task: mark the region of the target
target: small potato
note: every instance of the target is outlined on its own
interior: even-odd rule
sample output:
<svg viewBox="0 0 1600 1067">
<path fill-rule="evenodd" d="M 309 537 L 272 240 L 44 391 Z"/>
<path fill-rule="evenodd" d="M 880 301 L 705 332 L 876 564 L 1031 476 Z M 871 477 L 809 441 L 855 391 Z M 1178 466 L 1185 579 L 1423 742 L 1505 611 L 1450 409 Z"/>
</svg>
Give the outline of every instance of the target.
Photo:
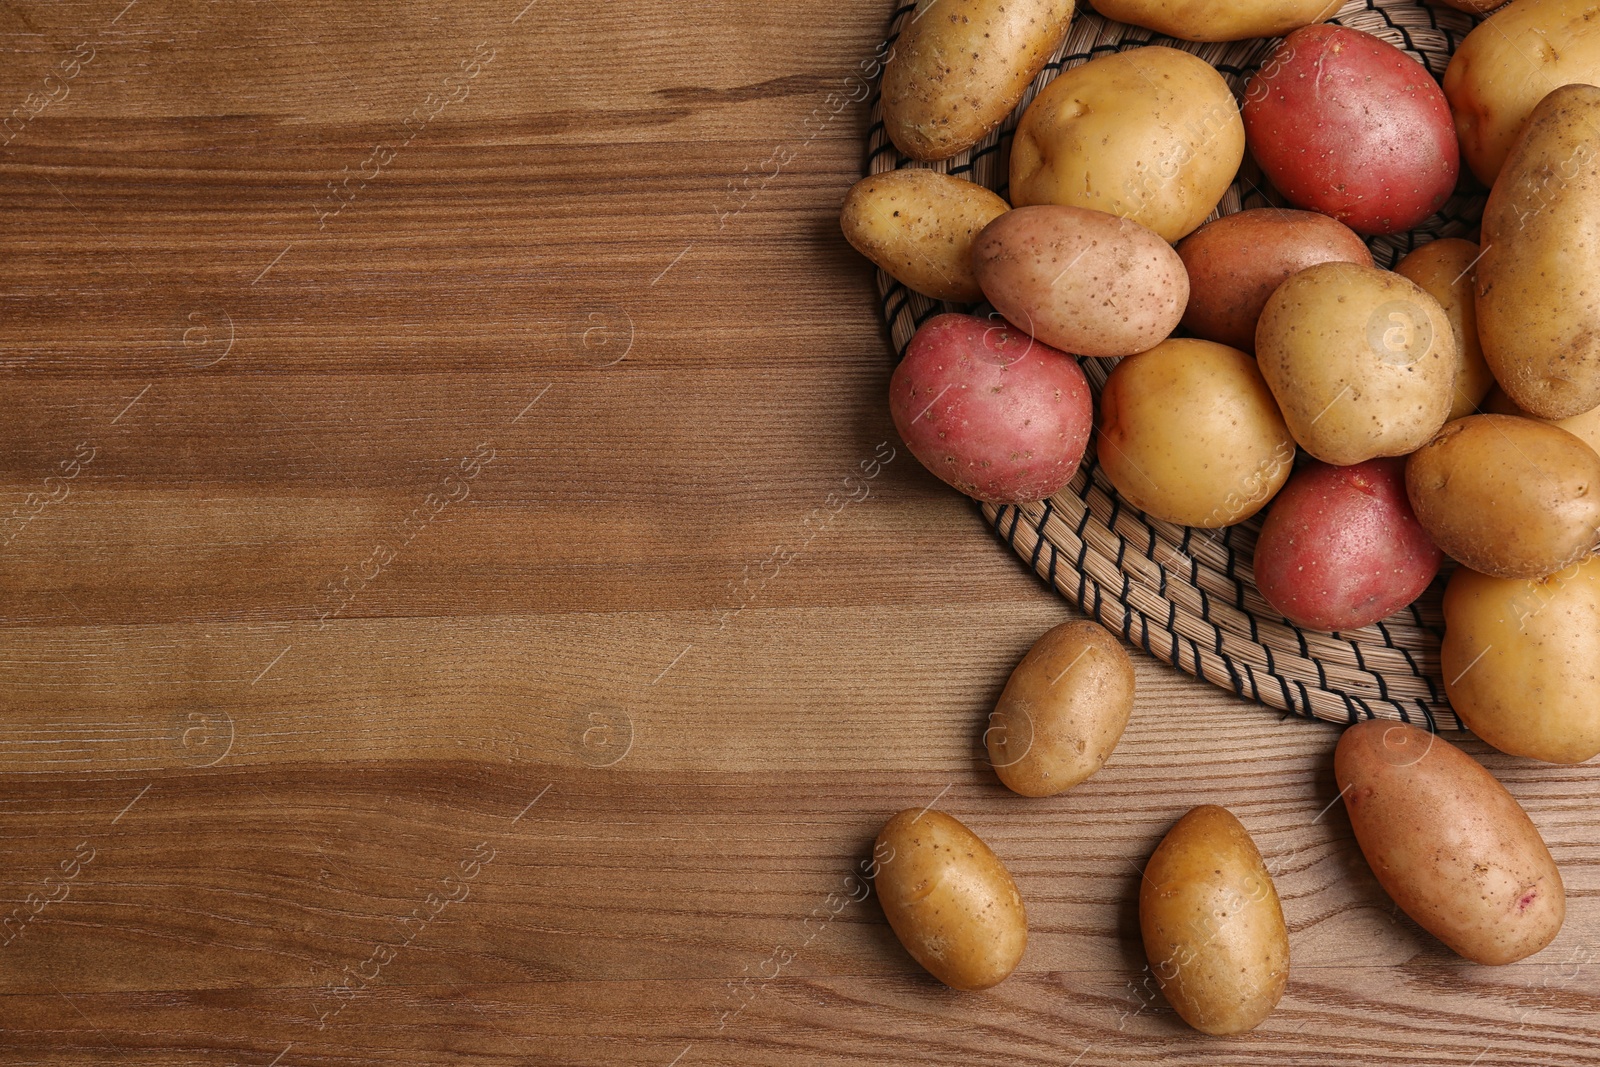
<svg viewBox="0 0 1600 1067">
<path fill-rule="evenodd" d="M 1392 234 L 1412 229 L 1442 207 L 1456 185 L 1460 155 L 1447 101 L 1428 70 L 1401 50 L 1372 35 L 1337 25 L 1316 25 L 1294 31 L 1252 79 L 1246 91 L 1243 115 L 1250 151 L 1272 183 L 1296 206 L 1324 212 L 1363 234 Z"/>
<path fill-rule="evenodd" d="M 1279 37 L 1294 29 L 1330 18 L 1342 5 L 1342 0 L 1182 0 L 1095 0 L 1094 9 L 1107 18 L 1155 30 L 1159 33 L 1185 40 L 1211 42 L 1235 41 L 1258 37 Z"/>
<path fill-rule="evenodd" d="M 1006 868 L 982 840 L 957 819 L 936 810 L 909 808 L 892 817 L 877 837 L 873 856 L 883 856 L 875 880 L 876 893 L 891 928 L 912 957 L 938 980 L 956 989 L 975 990 L 992 987 L 1008 977 L 1019 963 L 1026 947 L 1027 925 L 1023 900 Z"/>
<path fill-rule="evenodd" d="M 1064 41 L 1075 9 L 1073 0 L 921 0 L 902 30 L 884 71 L 882 86 L 883 118 L 889 138 L 904 154 L 921 161 L 943 160 L 972 147 L 1013 110 L 1054 50 Z"/>
<path fill-rule="evenodd" d="M 1565 918 L 1565 894 L 1560 874 L 1541 836 L 1517 801 L 1475 760 L 1443 739 L 1409 724 L 1369 719 L 1345 730 L 1335 751 L 1335 774 L 1359 847 L 1384 890 L 1410 917 L 1460 955 L 1479 964 L 1509 964 L 1533 954 L 1552 942 Z"/>
<path fill-rule="evenodd" d="M 1177 253 L 1155 233 L 1129 220 L 1082 208 L 1045 205 L 1019 208 L 999 216 L 979 235 L 973 250 L 974 271 L 986 297 L 1003 316 L 1044 343 L 1080 355 L 1102 357 L 1123 356 L 1150 349 L 1171 334 L 1181 318 L 1188 295 L 1188 279 Z"/>
<path fill-rule="evenodd" d="M 984 737 L 991 762 L 1003 783 L 1014 792 L 1031 797 L 1051 796 L 1070 789 L 1098 771 L 1118 743 L 1132 711 L 1135 683 L 1132 665 L 1124 649 L 1106 629 L 1090 621 L 1074 621 L 1057 625 L 1040 638 L 1015 668 L 992 714 Z"/>
<path fill-rule="evenodd" d="M 939 300 L 972 303 L 984 299 L 971 266 L 971 249 L 978 232 L 1010 207 L 995 193 L 977 184 L 929 170 L 906 168 L 860 179 L 848 193 L 841 212 L 841 228 L 847 240 L 858 251 L 909 288 Z"/>
<path fill-rule="evenodd" d="M 1347 263 L 1323 263 L 1297 273 L 1277 289 L 1269 299 L 1258 324 L 1256 351 L 1262 372 L 1295 439 L 1314 457 L 1334 465 L 1351 465 L 1371 458 L 1407 454 L 1428 441 L 1444 422 L 1451 405 L 1456 361 L 1453 328 L 1437 300 L 1412 282 L 1394 273 Z"/>
<path fill-rule="evenodd" d="M 1465 724 L 1486 743 L 1510 754 L 1561 764 L 1579 764 L 1600 753 L 1600 557 L 1594 556 L 1542 580 L 1493 579 L 1462 566 L 1451 577 L 1444 599 L 1446 629 L 1440 661 L 1450 702 Z"/>
<path fill-rule="evenodd" d="M 1253 569 L 1259 592 L 1273 607 L 1298 626 L 1330 632 L 1355 629 L 1383 619 L 1413 602 L 1428 587 L 1442 564 L 1442 555 L 1417 520 L 1405 493 L 1405 460 L 1391 456 L 1341 468 L 1313 462 L 1296 471 L 1274 499 L 1257 541 Z"/>
<path fill-rule="evenodd" d="M 918 330 L 890 381 L 890 410 L 897 429 L 916 458 L 935 475 L 969 496 L 997 503 L 1021 503 L 1045 499 L 1066 485 L 1077 471 L 1094 418 L 1087 380 L 1073 358 L 1037 341 L 1004 322 L 948 313 L 930 320 Z"/>
<path fill-rule="evenodd" d="M 1600 454 L 1600 406 L 1587 412 L 1561 419 L 1545 420 L 1577 436 Z M 1483 410 L 1487 413 L 1501 414 L 1533 419 L 1537 418 L 1519 407 L 1497 387 L 1493 389 L 1483 403 Z"/>
<path fill-rule="evenodd" d="M 1509 154 L 1485 206 L 1482 227 L 1484 254 L 1476 269 L 1475 311 L 1483 354 L 1501 388 L 1520 406 L 1542 418 L 1561 419 L 1600 407 L 1600 216 L 1600 86 L 1568 85 L 1549 94 L 1536 106 Z M 1600 38 L 1600 6 L 1595 6 L 1592 34 Z"/>
<path fill-rule="evenodd" d="M 1600 456 L 1573 435 L 1551 424 L 1509 416 L 1486 414 L 1455 420 L 1407 460 L 1407 492 L 1419 521 L 1442 551 L 1474 570 L 1502 578 L 1543 578 L 1587 556 L 1600 538 Z"/>
<path fill-rule="evenodd" d="M 1190 53 L 1160 45 L 1104 55 L 1060 74 L 1032 101 L 1017 127 L 1010 157 L 1010 195 L 1014 205 L 1057 204 L 1102 211 L 1138 222 L 1172 243 L 1196 229 L 1214 209 L 1239 170 L 1245 147 L 1244 128 L 1233 95 L 1217 69 Z"/>
<path fill-rule="evenodd" d="M 1211 1035 L 1239 1034 L 1253 1029 L 1272 1012 L 1286 989 L 1290 959 L 1288 934 L 1276 888 L 1250 835 L 1231 812 L 1216 805 L 1194 807 L 1172 827 L 1152 856 L 1140 884 L 1139 911 L 1142 938 L 1149 965 L 1168 1001 L 1189 1026 Z"/>
<path fill-rule="evenodd" d="M 1196 336 L 1253 353 L 1257 323 L 1268 298 L 1277 287 L 1298 271 L 1322 262 L 1343 261 L 1373 267 L 1372 255 L 1361 238 L 1343 224 L 1316 212 L 1265 208 L 1237 212 L 1207 223 L 1176 247 L 1190 278 L 1190 298 L 1181 323 Z"/>
<path fill-rule="evenodd" d="M 1474 300 L 1474 266 L 1479 258 L 1479 245 L 1456 237 L 1432 241 L 1412 251 L 1396 265 L 1395 272 L 1417 284 L 1439 302 L 1451 324 L 1456 346 L 1458 366 L 1455 379 L 1454 398 L 1447 421 L 1473 414 L 1494 384 L 1494 379 L 1483 357 L 1478 338 Z"/>
<path fill-rule="evenodd" d="M 1246 520 L 1276 494 L 1290 475 L 1295 451 L 1294 442 L 1254 361 L 1238 350 L 1199 339 L 1171 339 L 1152 349 L 1125 359 L 1114 368 L 1101 392 L 1097 458 L 1105 473 L 1125 500 L 1154 517 L 1181 525 L 1216 529 Z"/>
<path fill-rule="evenodd" d="M 1485 186 L 1493 186 L 1513 143 L 1541 98 L 1558 87 L 1573 83 L 1600 84 L 1600 4 L 1590 0 L 1515 0 L 1475 28 L 1455 50 L 1443 78 L 1443 90 L 1450 103 L 1463 155 L 1472 171 Z M 1486 2 L 1476 10 L 1497 6 Z"/>
</svg>

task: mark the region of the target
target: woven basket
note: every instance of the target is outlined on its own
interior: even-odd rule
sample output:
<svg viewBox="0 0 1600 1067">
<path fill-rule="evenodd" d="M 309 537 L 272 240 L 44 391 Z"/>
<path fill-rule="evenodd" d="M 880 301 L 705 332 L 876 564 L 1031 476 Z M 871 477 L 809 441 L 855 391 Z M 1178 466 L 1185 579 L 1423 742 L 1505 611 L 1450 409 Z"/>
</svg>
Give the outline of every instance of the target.
<svg viewBox="0 0 1600 1067">
<path fill-rule="evenodd" d="M 983 514 L 999 534 L 1039 575 L 1087 613 L 1159 659 L 1247 698 L 1295 715 L 1347 722 L 1373 717 L 1399 719 L 1437 730 L 1462 730 L 1439 677 L 1442 576 L 1409 608 L 1374 625 L 1333 635 L 1299 629 L 1268 606 L 1255 587 L 1251 564 L 1261 518 L 1221 530 L 1188 529 L 1154 519 L 1123 502 L 1096 463 L 1092 446 L 1071 484 L 1048 501 L 1024 506 L 981 504 Z M 1065 41 L 1004 123 L 970 150 L 937 164 L 914 164 L 887 139 L 876 86 L 871 101 L 867 174 L 916 165 L 958 175 L 1006 195 L 1009 151 L 1014 129 L 1025 107 L 1054 76 L 1102 54 L 1157 44 L 1188 50 L 1218 68 L 1240 99 L 1250 76 L 1278 45 L 1276 38 L 1204 45 L 1169 38 L 1080 9 Z M 1350 0 L 1331 22 L 1375 35 L 1404 50 L 1441 78 L 1450 55 L 1479 19 L 1412 0 Z M 1416 245 L 1438 237 L 1474 235 L 1485 196 L 1459 190 L 1439 214 L 1411 233 L 1368 239 L 1376 264 L 1389 268 Z M 940 312 L 972 310 L 914 293 L 880 270 L 877 279 L 885 319 L 897 357 L 903 354 L 918 326 Z M 1266 206 L 1287 206 L 1247 156 L 1240 174 L 1221 202 L 1217 215 Z M 1097 397 L 1115 360 L 1084 359 L 1082 366 Z M 907 3 L 893 15 L 891 42 L 915 6 Z"/>
</svg>

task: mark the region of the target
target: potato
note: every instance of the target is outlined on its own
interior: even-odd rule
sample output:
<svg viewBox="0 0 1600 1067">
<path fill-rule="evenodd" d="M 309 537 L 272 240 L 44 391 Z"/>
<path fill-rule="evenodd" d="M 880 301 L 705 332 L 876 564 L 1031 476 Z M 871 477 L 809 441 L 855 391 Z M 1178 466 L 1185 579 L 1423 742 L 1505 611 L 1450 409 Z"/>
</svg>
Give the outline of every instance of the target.
<svg viewBox="0 0 1600 1067">
<path fill-rule="evenodd" d="M 1545 420 L 1577 436 L 1600 454 L 1600 407 L 1577 415 L 1555 420 Z M 1483 410 L 1487 413 L 1503 414 L 1533 419 L 1537 418 L 1519 407 L 1506 396 L 1502 390 L 1494 388 L 1483 403 Z"/>
<path fill-rule="evenodd" d="M 1413 281 L 1438 301 L 1450 322 L 1456 343 L 1457 363 L 1453 401 L 1447 421 L 1473 414 L 1494 384 L 1494 379 L 1483 357 L 1478 338 L 1474 302 L 1474 266 L 1479 257 L 1479 245 L 1456 237 L 1432 241 L 1413 250 L 1396 265 L 1395 272 Z"/>
<path fill-rule="evenodd" d="M 1071 481 L 1084 452 L 1093 418 L 1092 402 L 1086 378 L 1073 358 L 1037 341 L 1005 322 L 947 313 L 931 319 L 918 330 L 890 381 L 890 405 L 893 422 L 913 454 L 935 475 L 969 496 L 997 503 L 1023 503 L 1047 498 Z"/>
<path fill-rule="evenodd" d="M 1275 886 L 1250 835 L 1231 812 L 1213 804 L 1193 808 L 1171 828 L 1155 851 L 1140 882 L 1139 917 L 1146 957 L 1161 989 L 1178 1014 L 1193 1028 L 1212 1035 L 1239 1034 L 1253 1029 L 1272 1012 L 1286 988 L 1289 966 L 1288 933 Z"/>
<path fill-rule="evenodd" d="M 1446 629 L 1440 661 L 1450 702 L 1465 724 L 1485 742 L 1510 754 L 1561 764 L 1581 763 L 1600 753 L 1600 557 L 1594 556 L 1542 580 L 1495 579 L 1462 566 L 1452 575 L 1444 600 Z"/>
<path fill-rule="evenodd" d="M 1123 498 L 1153 517 L 1181 525 L 1215 528 L 1245 521 L 1273 497 L 1289 476 L 1295 452 L 1293 440 L 1254 361 L 1243 352 L 1200 339 L 1170 339 L 1153 349 L 1125 359 L 1113 369 L 1101 392 L 1097 459 Z"/>
<path fill-rule="evenodd" d="M 1456 360 L 1454 334 L 1440 303 L 1414 283 L 1396 274 L 1354 264 L 1333 262 L 1315 265 L 1291 277 L 1271 295 L 1258 323 L 1256 351 L 1261 370 L 1295 439 L 1314 457 L 1334 465 L 1351 465 L 1368 459 L 1409 453 L 1424 444 L 1441 427 L 1451 407 Z"/>
<path fill-rule="evenodd" d="M 1554 91 L 1536 106 L 1487 199 L 1482 226 L 1484 253 L 1476 269 L 1476 318 L 1484 357 L 1501 387 L 1516 404 L 1542 418 L 1559 420 L 1600 406 L 1600 251 L 1600 86 L 1570 85 Z M 1594 33 L 1600 36 L 1600 7 L 1596 7 Z"/>
<path fill-rule="evenodd" d="M 1139 222 L 1172 243 L 1195 229 L 1208 217 L 1230 185 L 1244 156 L 1244 131 L 1234 97 L 1218 70 L 1191 53 L 1154 45 L 1106 55 L 1059 74 L 1030 104 L 1017 127 L 1011 152 L 1009 187 L 1013 205 L 1056 204 L 1098 210 Z"/>
<path fill-rule="evenodd" d="M 1256 542 L 1253 570 L 1259 591 L 1269 604 L 1298 626 L 1330 632 L 1355 629 L 1387 617 L 1414 601 L 1427 587 L 1441 567 L 1442 555 L 1417 520 L 1406 494 L 1403 459 L 1392 456 L 1341 468 L 1314 462 L 1297 470 L 1274 500 Z"/>
<path fill-rule="evenodd" d="M 1392 234 L 1412 229 L 1441 208 L 1453 190 L 1459 173 L 1459 152 L 1447 101 L 1427 69 L 1400 50 L 1370 34 L 1334 25 L 1316 25 L 1293 31 L 1251 81 L 1245 95 L 1243 115 L 1250 151 L 1272 183 L 1296 206 L 1323 212 L 1365 234 Z"/>
<path fill-rule="evenodd" d="M 1455 50 L 1443 80 L 1464 157 L 1473 173 L 1487 186 L 1493 185 L 1513 144 L 1537 104 L 1550 92 L 1569 83 L 1600 84 L 1600 4 L 1590 0 L 1515 0 L 1474 29 Z"/>
<path fill-rule="evenodd" d="M 915 11 L 903 27 L 882 75 L 882 107 L 885 129 L 896 146 L 913 159 L 924 161 L 944 160 L 975 145 L 1011 112 L 1054 50 L 1064 41 L 1074 10 L 1073 0 L 919 0 Z"/>
<path fill-rule="evenodd" d="M 1277 37 L 1299 27 L 1327 20 L 1342 6 L 1343 0 L 1185 0 L 1095 0 L 1094 9 L 1107 18 L 1155 30 L 1165 35 L 1191 41 L 1219 42 L 1261 37 Z"/>
<path fill-rule="evenodd" d="M 912 957 L 938 980 L 956 989 L 975 990 L 994 986 L 1013 973 L 1026 948 L 1027 924 L 1023 900 L 1008 871 L 987 845 L 960 821 L 937 810 L 909 808 L 892 817 L 875 840 L 874 856 L 882 856 L 874 886 L 889 924 Z"/>
<path fill-rule="evenodd" d="M 1097 772 L 1119 742 L 1132 710 L 1135 685 L 1133 669 L 1126 651 L 1106 629 L 1087 620 L 1059 624 L 1040 638 L 1013 671 L 991 716 L 984 737 L 990 760 L 1003 783 L 1014 792 L 1031 797 L 1051 796 L 1066 791 Z"/>
<path fill-rule="evenodd" d="M 986 297 L 1003 316 L 1044 343 L 1080 355 L 1103 357 L 1123 356 L 1151 348 L 1171 334 L 1181 318 L 1188 294 L 1188 279 L 1177 253 L 1155 233 L 1129 220 L 1082 208 L 1044 205 L 1014 209 L 993 221 L 978 237 L 973 250 L 974 271 Z"/>
<path fill-rule="evenodd" d="M 1548 423 L 1488 413 L 1450 422 L 1436 437 L 1407 460 L 1407 491 L 1418 519 L 1441 550 L 1474 570 L 1502 578 L 1543 578 L 1585 557 L 1600 539 L 1600 456 L 1575 436 Z"/>
<path fill-rule="evenodd" d="M 1487 770 L 1449 742 L 1409 724 L 1369 719 L 1345 730 L 1335 751 L 1335 774 L 1359 847 L 1384 890 L 1409 916 L 1455 952 L 1476 963 L 1496 965 L 1514 962 L 1541 950 L 1553 940 L 1564 921 L 1565 897 L 1562 879 L 1541 836 L 1519 804 Z"/>
<path fill-rule="evenodd" d="M 1316 212 L 1265 208 L 1237 212 L 1207 223 L 1176 247 L 1190 278 L 1190 297 L 1181 324 L 1197 336 L 1249 352 L 1254 352 L 1256 326 L 1266 301 L 1280 284 L 1299 271 L 1320 262 L 1345 261 L 1372 267 L 1372 256 L 1361 238 L 1343 224 Z"/>
<path fill-rule="evenodd" d="M 971 267 L 971 249 L 976 236 L 987 224 L 1010 208 L 1003 199 L 983 186 L 934 171 L 906 168 L 860 179 L 847 194 L 841 212 L 841 229 L 850 245 L 907 287 L 939 300 L 973 303 L 984 299 Z"/>
<path fill-rule="evenodd" d="M 1508 0 L 1440 0 L 1440 2 L 1454 9 L 1470 13 L 1479 14 L 1488 13 L 1505 4 Z"/>
</svg>

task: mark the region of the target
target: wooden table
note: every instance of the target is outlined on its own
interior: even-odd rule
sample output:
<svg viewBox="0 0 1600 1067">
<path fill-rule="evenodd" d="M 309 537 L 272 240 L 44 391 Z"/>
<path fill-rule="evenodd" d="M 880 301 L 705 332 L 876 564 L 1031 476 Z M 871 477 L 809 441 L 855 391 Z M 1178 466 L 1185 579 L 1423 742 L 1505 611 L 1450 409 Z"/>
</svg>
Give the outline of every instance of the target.
<svg viewBox="0 0 1600 1067">
<path fill-rule="evenodd" d="M 27 0 L 0 6 L 0 140 L 1 594 L 0 1065 L 633 1064 L 1574 1064 L 1600 1061 L 1600 774 L 1484 755 L 1541 826 L 1568 880 L 1569 918 L 1560 939 L 1532 961 L 1495 970 L 1463 963 L 1393 910 L 1357 853 L 1331 777 L 1332 727 L 1284 719 L 1139 657 L 1137 715 L 1108 769 L 1066 797 L 1032 802 L 1006 793 L 978 757 L 984 718 L 1015 660 L 1045 628 L 1073 615 L 898 445 L 885 408 L 888 359 L 868 270 L 838 236 L 835 210 L 861 164 L 865 117 L 849 79 L 876 51 L 890 15 L 886 4 L 323 3 Z M 1295 973 L 1280 1009 L 1250 1037 L 1206 1040 L 1183 1026 L 1151 985 L 1136 932 L 1137 870 L 1172 819 L 1202 801 L 1229 805 L 1273 863 L 1292 932 Z M 970 823 L 1011 866 L 1028 904 L 1032 939 L 1019 973 L 994 991 L 962 995 L 933 984 L 901 950 L 857 877 L 878 826 L 899 808 L 934 804 Z"/>
</svg>

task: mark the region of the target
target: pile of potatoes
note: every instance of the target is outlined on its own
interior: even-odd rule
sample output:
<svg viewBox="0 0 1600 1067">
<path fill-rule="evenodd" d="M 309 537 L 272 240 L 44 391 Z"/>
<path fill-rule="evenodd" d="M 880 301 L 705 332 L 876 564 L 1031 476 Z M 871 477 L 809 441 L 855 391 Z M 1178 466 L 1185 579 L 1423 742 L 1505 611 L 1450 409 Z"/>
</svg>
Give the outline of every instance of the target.
<svg viewBox="0 0 1600 1067">
<path fill-rule="evenodd" d="M 1502 751 L 1554 763 L 1579 763 L 1600 753 L 1600 109 L 1600 2 L 1511 0 L 1462 41 L 1441 84 L 1406 54 L 1370 34 L 1323 23 L 1341 4 L 1322 0 L 1096 0 L 1102 14 L 1193 41 L 1287 35 L 1237 99 L 1214 68 L 1185 50 L 1153 45 L 1101 56 L 1056 76 L 1022 112 L 1011 148 L 1007 200 L 973 183 L 916 165 L 863 179 L 847 195 L 840 223 L 850 244 L 911 289 L 990 314 L 943 313 L 922 324 L 890 382 L 890 413 L 909 448 L 931 472 L 972 497 L 1007 505 L 1041 500 L 1066 487 L 1089 447 L 1121 497 L 1154 518 L 1191 527 L 1223 528 L 1265 512 L 1253 565 L 1261 598 L 1298 627 L 1333 632 L 1366 626 L 1410 605 L 1452 559 L 1442 657 L 1447 694 L 1466 725 Z M 1518 960 L 1550 943 L 1563 919 L 1562 881 L 1535 827 L 1489 772 L 1446 742 L 1404 725 L 1365 722 L 1342 735 L 1336 769 L 1359 843 L 1394 900 L 1454 950 L 1485 964 Z M 1246 830 L 1224 810 L 1202 806 L 1178 821 L 1152 859 L 1141 896 L 1141 923 L 1155 975 L 1182 1016 L 1206 1033 L 1248 1030 L 1271 1010 L 1287 981 L 1288 941 L 1275 889 Z M 1010 115 L 1070 26 L 1071 0 L 920 0 L 884 70 L 883 115 L 888 136 L 912 161 L 937 162 L 970 148 Z M 1009 975 L 1026 945 L 1023 903 L 1001 861 L 953 817 L 909 811 L 893 819 L 881 838 L 901 859 L 878 878 L 886 914 L 909 951 L 935 975 L 958 988 L 983 988 Z M 1053 796 L 1096 772 L 1116 744 L 1133 704 L 1132 673 L 1117 641 L 1085 622 L 1048 633 L 1012 675 L 988 738 L 999 778 L 1023 796 Z M 1475 180 L 1490 189 L 1479 240 L 1434 240 L 1383 271 L 1361 238 L 1412 231 Z M 1243 211 L 1208 222 L 1248 152 L 1291 208 Z M 1117 358 L 1096 405 L 1079 364 L 1083 358 Z M 1463 11 L 1491 11 L 1493 0 L 1446 0 Z"/>
</svg>

